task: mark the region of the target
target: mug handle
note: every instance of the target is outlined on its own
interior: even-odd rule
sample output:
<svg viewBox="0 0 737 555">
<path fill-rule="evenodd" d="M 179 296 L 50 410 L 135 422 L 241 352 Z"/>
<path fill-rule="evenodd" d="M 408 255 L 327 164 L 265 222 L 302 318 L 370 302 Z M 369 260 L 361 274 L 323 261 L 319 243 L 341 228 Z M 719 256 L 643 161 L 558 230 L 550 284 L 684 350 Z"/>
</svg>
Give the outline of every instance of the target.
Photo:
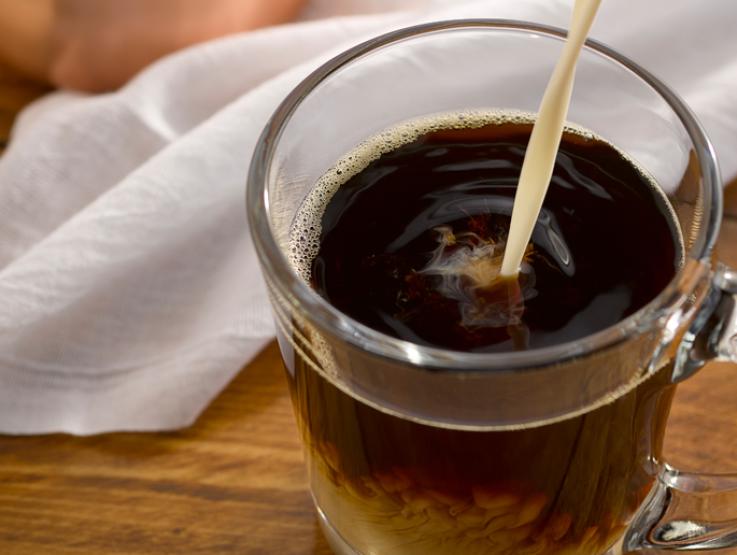
<svg viewBox="0 0 737 555">
<path fill-rule="evenodd" d="M 622 554 L 641 552 L 713 551 L 737 546 L 737 474 L 697 474 L 680 472 L 666 464 L 662 468 L 654 487 L 626 534 L 622 546 Z M 701 309 L 678 349 L 673 378 L 674 383 L 689 377 L 710 360 L 723 360 L 737 362 L 737 272 L 719 263 L 714 274 L 713 285 Z"/>
</svg>

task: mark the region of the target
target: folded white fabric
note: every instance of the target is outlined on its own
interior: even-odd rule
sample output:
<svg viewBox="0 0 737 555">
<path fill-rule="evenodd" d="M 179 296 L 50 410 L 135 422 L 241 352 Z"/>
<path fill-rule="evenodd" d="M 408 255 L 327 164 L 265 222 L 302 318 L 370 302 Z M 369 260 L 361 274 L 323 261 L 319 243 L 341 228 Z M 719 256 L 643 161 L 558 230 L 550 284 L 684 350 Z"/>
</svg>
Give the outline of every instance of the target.
<svg viewBox="0 0 737 555">
<path fill-rule="evenodd" d="M 503 17 L 567 26 L 572 2 L 561 0 L 416 1 L 376 0 L 372 2 L 315 0 L 303 22 L 221 39 L 183 51 L 156 63 L 118 93 L 91 97 L 58 92 L 35 104 L 22 115 L 8 150 L 0 160 L 0 432 L 25 434 L 64 431 L 83 435 L 114 430 L 162 430 L 186 426 L 273 335 L 271 316 L 245 219 L 244 192 L 251 151 L 264 124 L 279 102 L 307 73 L 343 49 L 379 33 L 430 20 L 469 17 Z M 732 0 L 648 0 L 618 0 L 605 2 L 592 34 L 664 78 L 693 107 L 715 144 L 726 179 L 737 175 L 737 42 L 737 4 Z"/>
</svg>

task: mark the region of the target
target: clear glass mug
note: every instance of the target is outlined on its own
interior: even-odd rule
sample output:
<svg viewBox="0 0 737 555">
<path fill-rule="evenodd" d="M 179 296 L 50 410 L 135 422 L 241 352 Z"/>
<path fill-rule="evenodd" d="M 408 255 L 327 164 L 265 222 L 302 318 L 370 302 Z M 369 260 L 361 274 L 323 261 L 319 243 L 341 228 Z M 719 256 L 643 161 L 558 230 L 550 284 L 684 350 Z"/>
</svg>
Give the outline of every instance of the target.
<svg viewBox="0 0 737 555">
<path fill-rule="evenodd" d="M 737 477 L 682 474 L 661 460 L 662 437 L 675 385 L 712 358 L 735 359 L 733 306 L 737 277 L 725 268 L 712 269 L 710 256 L 721 218 L 721 183 L 714 152 L 694 116 L 678 97 L 648 72 L 603 45 L 589 41 L 580 59 L 569 119 L 611 141 L 653 175 L 672 203 L 685 243 L 685 264 L 666 289 L 648 305 L 617 325 L 578 341 L 538 350 L 497 355 L 465 353 L 415 345 L 374 331 L 340 313 L 314 292 L 289 262 L 290 230 L 301 203 L 316 181 L 362 141 L 408 120 L 438 113 L 494 109 L 535 111 L 566 34 L 560 30 L 521 22 L 477 20 L 434 23 L 390 33 L 355 47 L 322 66 L 297 87 L 275 113 L 257 145 L 249 176 L 248 211 L 253 237 L 269 289 L 296 414 L 304 442 L 311 489 L 321 524 L 336 554 L 395 555 L 599 554 L 614 549 L 627 553 L 642 549 L 672 551 L 737 547 Z"/>
</svg>

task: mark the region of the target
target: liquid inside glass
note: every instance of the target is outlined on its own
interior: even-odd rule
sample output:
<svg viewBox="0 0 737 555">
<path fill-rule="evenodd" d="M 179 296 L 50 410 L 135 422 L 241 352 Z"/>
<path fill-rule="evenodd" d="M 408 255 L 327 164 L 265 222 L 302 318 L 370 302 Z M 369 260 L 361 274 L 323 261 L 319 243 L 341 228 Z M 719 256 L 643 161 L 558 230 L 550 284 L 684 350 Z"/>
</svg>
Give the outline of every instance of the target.
<svg viewBox="0 0 737 555">
<path fill-rule="evenodd" d="M 342 159 L 316 186 L 301 207 L 292 229 L 291 261 L 298 273 L 339 310 L 372 328 L 418 344 L 463 351 L 496 353 L 542 347 L 576 340 L 610 326 L 643 307 L 665 287 L 682 263 L 683 247 L 674 216 L 663 193 L 635 163 L 605 141 L 584 130 L 571 128 L 565 132 L 547 199 L 524 262 L 518 287 L 497 279 L 519 171 L 533 121 L 523 113 L 450 114 L 400 126 L 370 140 Z M 417 423 L 367 405 L 333 385 L 320 354 L 330 352 L 309 329 L 301 328 L 292 337 L 279 337 L 296 347 L 287 371 L 298 423 L 305 442 L 312 489 L 318 504 L 335 529 L 360 552 L 405 555 L 598 554 L 616 542 L 653 484 L 652 458 L 657 458 L 672 394 L 667 366 L 590 412 L 549 423 L 509 429 L 469 429 Z"/>
</svg>

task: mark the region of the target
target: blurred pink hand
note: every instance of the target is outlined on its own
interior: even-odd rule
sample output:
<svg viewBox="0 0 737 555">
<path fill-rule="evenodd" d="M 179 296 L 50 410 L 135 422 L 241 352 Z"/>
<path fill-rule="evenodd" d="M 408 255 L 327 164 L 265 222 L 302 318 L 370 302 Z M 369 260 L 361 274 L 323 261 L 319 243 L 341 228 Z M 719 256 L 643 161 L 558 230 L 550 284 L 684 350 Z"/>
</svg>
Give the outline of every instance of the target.
<svg viewBox="0 0 737 555">
<path fill-rule="evenodd" d="M 116 89 L 152 61 L 170 52 L 198 42 L 224 35 L 288 21 L 295 17 L 305 0 L 18 0 L 0 0 L 0 36 L 4 36 L 0 49 L 0 58 L 22 71 L 60 87 L 92 91 Z"/>
</svg>

